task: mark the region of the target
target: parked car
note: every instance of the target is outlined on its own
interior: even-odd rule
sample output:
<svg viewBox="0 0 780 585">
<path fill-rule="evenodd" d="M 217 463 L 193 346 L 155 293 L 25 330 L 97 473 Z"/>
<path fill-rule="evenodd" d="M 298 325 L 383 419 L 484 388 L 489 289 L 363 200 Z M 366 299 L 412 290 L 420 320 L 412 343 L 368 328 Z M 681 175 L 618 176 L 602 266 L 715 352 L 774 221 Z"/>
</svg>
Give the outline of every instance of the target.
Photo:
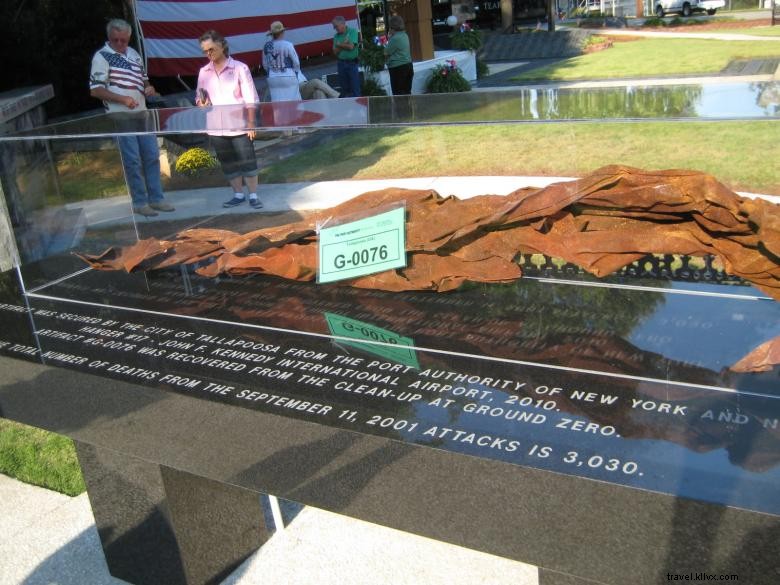
<svg viewBox="0 0 780 585">
<path fill-rule="evenodd" d="M 716 10 L 725 6 L 725 0 L 656 0 L 655 14 L 660 18 L 671 12 L 678 12 L 686 17 L 690 16 L 695 11 L 703 11 L 710 15 L 714 15 Z"/>
</svg>

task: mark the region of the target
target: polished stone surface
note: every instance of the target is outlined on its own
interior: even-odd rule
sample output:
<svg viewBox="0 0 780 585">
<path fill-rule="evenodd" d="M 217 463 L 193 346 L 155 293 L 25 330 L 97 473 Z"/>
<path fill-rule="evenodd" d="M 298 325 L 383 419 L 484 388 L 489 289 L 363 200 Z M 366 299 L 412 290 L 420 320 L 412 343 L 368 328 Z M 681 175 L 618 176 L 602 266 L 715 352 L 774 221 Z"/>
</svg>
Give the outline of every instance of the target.
<svg viewBox="0 0 780 585">
<path fill-rule="evenodd" d="M 657 583 L 664 570 L 732 569 L 752 583 L 773 583 L 780 529 L 776 516 L 712 505 L 607 483 L 409 444 L 218 403 L 67 370 L 0 358 L 0 364 L 9 375 L 0 392 L 4 415 L 142 458 L 228 483 L 268 493 L 425 536 L 609 583 Z"/>
<path fill-rule="evenodd" d="M 174 522 L 180 554 L 185 561 L 185 570 L 188 583 L 220 583 L 254 552 L 267 541 L 272 531 L 265 522 L 257 492 L 202 478 L 192 474 L 161 466 L 162 477 Z"/>
<path fill-rule="evenodd" d="M 180 557 L 165 491 L 161 479 L 159 466 L 117 453 L 77 442 L 76 446 L 102 545 L 111 575 L 132 583 L 142 584 L 166 582 L 174 585 L 186 583 L 183 561 Z"/>
<path fill-rule="evenodd" d="M 28 294 L 32 315 L 4 310 L 4 318 L 22 322 L 29 318 L 36 332 L 34 343 L 23 344 L 42 361 L 83 371 L 330 426 L 517 464 L 770 513 L 780 512 L 775 492 L 779 476 L 776 432 L 779 412 L 777 373 L 736 374 L 727 369 L 755 346 L 780 333 L 780 306 L 743 285 L 613 277 L 611 287 L 595 286 L 581 275 L 523 280 L 508 286 L 481 286 L 451 295 L 398 294 L 281 282 L 261 277 L 216 281 L 177 271 L 128 275 L 87 272 Z M 23 351 L 8 344 L 3 350 L 14 356 Z"/>
<path fill-rule="evenodd" d="M 265 526 L 257 493 L 151 463 L 113 451 L 77 442 L 79 460 L 88 488 L 90 500 L 110 572 L 115 576 L 137 585 L 170 584 L 215 584 L 220 582 L 267 540 L 269 532 Z"/>
<path fill-rule="evenodd" d="M 511 286 L 478 287 L 453 295 L 409 295 L 285 283 L 260 277 L 211 281 L 175 270 L 146 276 L 83 273 L 20 298 L 7 274 L 2 310 L 4 354 L 48 365 L 2 360 L 9 375 L 0 391 L 3 415 L 176 470 L 243 487 L 603 583 L 657 583 L 667 571 L 733 570 L 752 583 L 773 583 L 778 560 L 777 372 L 735 375 L 726 368 L 755 345 L 779 333 L 778 305 L 743 285 L 655 279 L 652 284 L 627 276 L 615 278 L 608 287 L 592 286 L 581 277 L 528 279 Z M 346 336 L 345 322 L 363 337 Z"/>
</svg>

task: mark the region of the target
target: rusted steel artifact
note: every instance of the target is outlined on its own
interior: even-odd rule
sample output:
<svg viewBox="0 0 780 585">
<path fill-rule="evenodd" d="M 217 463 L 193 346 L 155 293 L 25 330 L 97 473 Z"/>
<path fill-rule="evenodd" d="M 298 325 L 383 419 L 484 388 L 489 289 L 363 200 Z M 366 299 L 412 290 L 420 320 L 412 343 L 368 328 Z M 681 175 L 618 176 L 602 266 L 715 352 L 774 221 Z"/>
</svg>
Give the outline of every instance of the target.
<svg viewBox="0 0 780 585">
<path fill-rule="evenodd" d="M 362 194 L 340 205 L 316 212 L 302 221 L 241 234 L 227 230 L 189 228 L 170 241 L 147 239 L 125 248 L 111 248 L 98 256 L 80 255 L 91 267 L 102 270 L 153 270 L 181 264 L 210 261 L 196 270 L 200 275 L 263 273 L 300 281 L 315 280 L 317 264 L 317 225 L 328 218 L 338 218 L 404 201 L 407 209 L 406 267 L 345 281 L 350 286 L 395 291 L 420 290 L 445 292 L 456 289 L 465 282 L 508 282 L 521 277 L 521 269 L 514 260 L 519 253 L 539 253 L 571 262 L 601 278 L 651 253 L 718 257 L 727 273 L 743 278 L 776 300 L 780 300 L 780 206 L 767 200 L 741 197 L 705 173 L 685 170 L 648 171 L 616 165 L 604 167 L 578 180 L 556 183 L 542 189 L 524 188 L 505 196 L 484 195 L 462 200 L 453 196 L 443 197 L 434 191 L 391 188 Z"/>
</svg>

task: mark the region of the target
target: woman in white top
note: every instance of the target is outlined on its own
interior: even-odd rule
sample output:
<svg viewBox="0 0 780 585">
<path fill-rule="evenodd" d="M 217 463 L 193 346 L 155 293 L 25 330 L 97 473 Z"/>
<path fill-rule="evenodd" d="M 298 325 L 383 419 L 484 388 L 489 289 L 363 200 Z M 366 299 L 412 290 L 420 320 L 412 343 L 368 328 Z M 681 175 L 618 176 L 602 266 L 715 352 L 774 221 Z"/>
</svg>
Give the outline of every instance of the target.
<svg viewBox="0 0 780 585">
<path fill-rule="evenodd" d="M 266 42 L 263 51 L 263 64 L 268 76 L 268 84 L 272 102 L 296 100 L 300 101 L 301 97 L 299 89 L 298 74 L 300 70 L 300 61 L 293 44 L 283 39 L 285 29 L 281 21 L 274 21 L 271 25 L 268 35 L 273 37 Z"/>
</svg>

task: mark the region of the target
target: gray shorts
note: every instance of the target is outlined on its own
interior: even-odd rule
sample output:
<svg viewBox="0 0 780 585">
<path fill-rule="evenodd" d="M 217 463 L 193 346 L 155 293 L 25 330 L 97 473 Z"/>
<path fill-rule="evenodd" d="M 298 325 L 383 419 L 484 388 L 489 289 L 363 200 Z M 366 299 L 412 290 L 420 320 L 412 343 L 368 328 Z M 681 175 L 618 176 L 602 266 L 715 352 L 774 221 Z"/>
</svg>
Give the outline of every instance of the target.
<svg viewBox="0 0 780 585">
<path fill-rule="evenodd" d="M 246 133 L 235 136 L 210 136 L 210 142 L 221 165 L 225 177 L 229 180 L 239 177 L 257 176 L 258 167 L 253 145 Z"/>
</svg>

